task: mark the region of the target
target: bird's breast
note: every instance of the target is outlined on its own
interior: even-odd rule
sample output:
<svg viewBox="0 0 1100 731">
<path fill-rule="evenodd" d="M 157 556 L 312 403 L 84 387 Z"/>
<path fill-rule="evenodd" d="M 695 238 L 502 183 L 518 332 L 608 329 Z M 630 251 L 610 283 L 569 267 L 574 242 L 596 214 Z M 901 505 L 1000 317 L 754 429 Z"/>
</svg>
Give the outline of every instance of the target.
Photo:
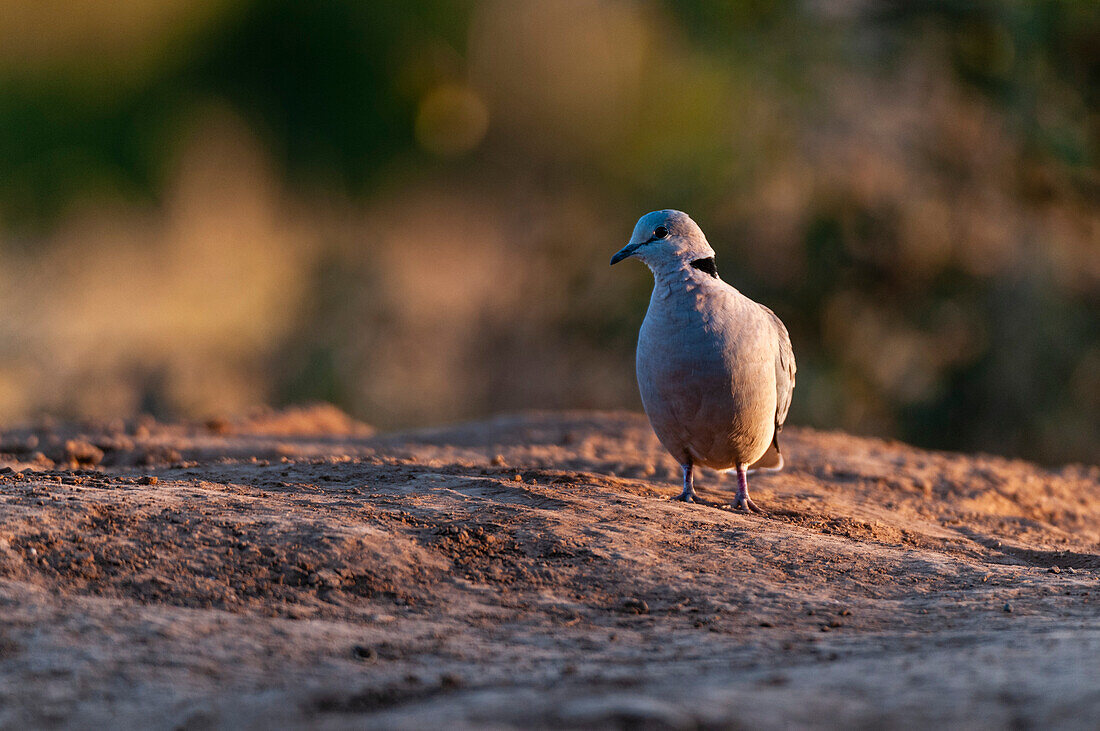
<svg viewBox="0 0 1100 731">
<path fill-rule="evenodd" d="M 740 305 L 741 295 L 733 290 L 708 293 L 704 287 L 652 298 L 638 338 L 637 375 L 642 402 L 658 437 L 678 459 L 685 453 L 707 465 L 729 467 L 738 461 L 753 462 L 771 439 L 775 410 L 774 351 L 763 338 L 753 311 Z"/>
</svg>

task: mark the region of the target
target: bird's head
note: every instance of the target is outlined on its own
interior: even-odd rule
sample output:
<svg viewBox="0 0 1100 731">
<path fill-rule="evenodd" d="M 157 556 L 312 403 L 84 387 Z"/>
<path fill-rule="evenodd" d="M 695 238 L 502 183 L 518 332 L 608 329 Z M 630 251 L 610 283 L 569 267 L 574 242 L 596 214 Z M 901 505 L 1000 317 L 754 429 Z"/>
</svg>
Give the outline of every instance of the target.
<svg viewBox="0 0 1100 731">
<path fill-rule="evenodd" d="M 610 263 L 613 265 L 627 258 L 638 258 L 654 271 L 691 265 L 717 277 L 714 267 L 715 254 L 698 225 L 685 213 L 674 210 L 661 210 L 646 214 L 638 221 L 628 244 L 613 256 Z"/>
</svg>

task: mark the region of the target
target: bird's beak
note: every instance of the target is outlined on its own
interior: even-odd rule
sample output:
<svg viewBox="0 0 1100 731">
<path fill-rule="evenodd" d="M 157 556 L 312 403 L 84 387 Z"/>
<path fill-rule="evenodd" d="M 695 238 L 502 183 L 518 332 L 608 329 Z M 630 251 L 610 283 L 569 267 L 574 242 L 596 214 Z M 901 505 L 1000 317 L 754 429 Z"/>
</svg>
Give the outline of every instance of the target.
<svg viewBox="0 0 1100 731">
<path fill-rule="evenodd" d="M 627 258 L 631 257 L 642 244 L 640 243 L 631 243 L 624 247 L 611 258 L 610 265 L 613 265 Z"/>
</svg>

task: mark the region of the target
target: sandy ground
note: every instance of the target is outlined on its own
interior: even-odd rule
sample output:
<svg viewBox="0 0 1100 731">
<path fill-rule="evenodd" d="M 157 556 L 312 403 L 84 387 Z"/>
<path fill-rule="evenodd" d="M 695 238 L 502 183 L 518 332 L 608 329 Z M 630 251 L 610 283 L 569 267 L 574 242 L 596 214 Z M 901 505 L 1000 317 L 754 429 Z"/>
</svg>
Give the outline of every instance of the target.
<svg viewBox="0 0 1100 731">
<path fill-rule="evenodd" d="M 0 724 L 6 727 L 449 727 L 789 728 L 823 726 L 1017 728 L 1097 728 L 1100 720 L 1100 467 L 1078 465 L 1049 471 L 1020 461 L 919 451 L 897 443 L 792 428 L 785 432 L 788 469 L 750 480 L 764 517 L 668 501 L 678 491 L 676 466 L 654 439 L 643 416 L 623 413 L 531 414 L 435 430 L 380 436 L 328 407 L 199 424 L 44 425 L 0 434 Z M 698 481 L 705 498 L 729 497 L 734 481 L 706 471 Z"/>
</svg>

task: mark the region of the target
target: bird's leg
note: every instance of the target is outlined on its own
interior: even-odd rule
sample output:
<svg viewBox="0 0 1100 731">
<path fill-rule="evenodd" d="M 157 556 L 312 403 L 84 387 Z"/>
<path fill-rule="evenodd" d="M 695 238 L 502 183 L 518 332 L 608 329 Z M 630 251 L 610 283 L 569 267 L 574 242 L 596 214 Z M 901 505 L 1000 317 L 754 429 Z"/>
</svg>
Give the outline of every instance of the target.
<svg viewBox="0 0 1100 731">
<path fill-rule="evenodd" d="M 737 466 L 738 488 L 734 508 L 740 510 L 748 510 L 757 513 L 764 513 L 748 496 L 747 465 L 741 464 Z"/>
<path fill-rule="evenodd" d="M 673 500 L 694 503 L 706 506 L 715 507 L 729 507 L 702 498 L 695 493 L 693 485 L 693 476 L 694 474 L 693 465 L 689 457 L 689 461 L 681 465 L 683 473 L 683 490 L 678 496 L 671 498 Z"/>
<path fill-rule="evenodd" d="M 689 458 L 687 462 L 681 465 L 683 477 L 683 489 L 680 495 L 672 499 L 687 502 L 698 502 L 698 496 L 694 493 L 693 482 L 693 464 Z"/>
</svg>

